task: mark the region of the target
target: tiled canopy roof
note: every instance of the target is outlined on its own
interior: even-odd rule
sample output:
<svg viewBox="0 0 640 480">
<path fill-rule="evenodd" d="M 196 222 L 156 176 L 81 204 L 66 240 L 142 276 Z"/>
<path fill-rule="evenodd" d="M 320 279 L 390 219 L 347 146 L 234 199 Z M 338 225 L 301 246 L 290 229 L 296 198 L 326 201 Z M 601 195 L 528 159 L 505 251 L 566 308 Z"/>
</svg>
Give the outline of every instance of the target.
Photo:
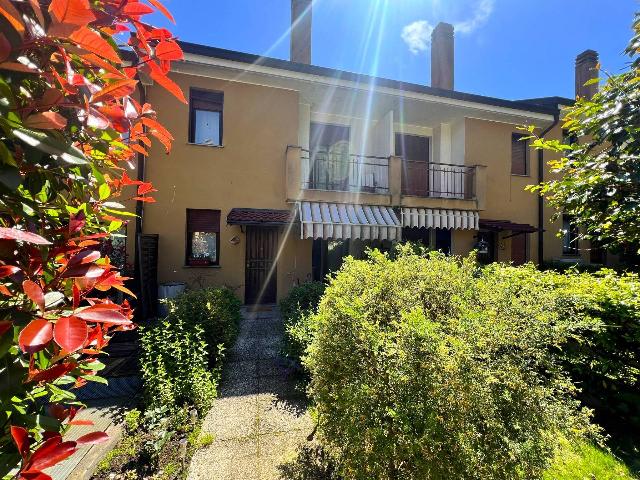
<svg viewBox="0 0 640 480">
<path fill-rule="evenodd" d="M 285 225 L 293 221 L 294 217 L 294 212 L 287 210 L 263 209 L 241 208 L 233 208 L 229 213 L 227 217 L 227 223 L 231 225 Z"/>
<path fill-rule="evenodd" d="M 532 233 L 536 232 L 537 228 L 533 226 L 526 224 L 522 224 L 516 223 L 506 220 L 498 220 L 480 219 L 479 223 L 481 228 L 489 230 L 500 231 L 508 230 L 513 232 Z"/>
</svg>

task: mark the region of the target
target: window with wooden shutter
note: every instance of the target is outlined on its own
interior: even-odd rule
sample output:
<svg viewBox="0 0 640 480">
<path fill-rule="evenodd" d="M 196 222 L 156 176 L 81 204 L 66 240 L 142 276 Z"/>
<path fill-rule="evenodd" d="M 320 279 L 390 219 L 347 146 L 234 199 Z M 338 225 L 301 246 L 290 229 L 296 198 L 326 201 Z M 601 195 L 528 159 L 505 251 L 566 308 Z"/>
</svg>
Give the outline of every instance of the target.
<svg viewBox="0 0 640 480">
<path fill-rule="evenodd" d="M 220 241 L 219 237 L 220 229 L 220 211 L 207 209 L 187 209 L 186 230 L 186 264 L 190 266 L 211 266 L 219 264 L 219 251 Z"/>
<path fill-rule="evenodd" d="M 528 140 L 523 139 L 529 135 L 518 134 L 514 133 L 511 139 L 511 175 L 522 175 L 524 176 L 529 175 L 528 162 L 528 148 L 529 144 Z"/>
<path fill-rule="evenodd" d="M 222 146 L 223 120 L 223 114 L 224 94 L 221 92 L 191 89 L 190 96 L 189 142 L 202 145 Z"/>
</svg>

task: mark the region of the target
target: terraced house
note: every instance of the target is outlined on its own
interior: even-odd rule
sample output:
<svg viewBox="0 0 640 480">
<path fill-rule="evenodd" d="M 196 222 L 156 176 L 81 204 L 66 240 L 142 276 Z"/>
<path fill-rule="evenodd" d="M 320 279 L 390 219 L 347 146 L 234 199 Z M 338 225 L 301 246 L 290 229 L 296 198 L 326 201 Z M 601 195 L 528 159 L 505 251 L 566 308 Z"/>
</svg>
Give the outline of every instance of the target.
<svg viewBox="0 0 640 480">
<path fill-rule="evenodd" d="M 287 61 L 183 42 L 185 58 L 170 75 L 188 96 L 189 105 L 180 104 L 157 85 L 146 84 L 144 95 L 162 113 L 162 121 L 176 138 L 170 155 L 155 147 L 138 174 L 157 188 L 156 203 L 145 205 L 136 229 L 129 227 L 129 251 L 136 247 L 143 262 L 148 245 L 136 242 L 135 233 L 157 236 L 157 280 L 233 286 L 246 303 L 271 303 L 284 296 L 293 284 L 320 278 L 339 266 L 344 255 L 361 256 L 367 247 L 390 248 L 394 242 L 412 240 L 454 254 L 465 254 L 476 248 L 483 261 L 537 262 L 568 259 L 586 262 L 604 262 L 603 253 L 589 245 L 577 245 L 570 218 L 564 218 L 565 238 L 555 236 L 562 225 L 549 222 L 553 212 L 524 188 L 550 176 L 546 163 L 553 157 L 530 148 L 518 126 L 532 123 L 548 138 L 562 138 L 561 107 L 573 100 L 554 97 L 514 101 L 457 92 L 454 87 L 454 33 L 452 25 L 440 23 L 432 33 L 431 84 L 412 84 L 314 66 L 311 62 L 311 0 L 292 0 L 291 61 Z M 582 86 L 587 79 L 596 75 L 597 53 L 587 50 L 576 59 L 576 94 L 589 95 L 594 86 Z"/>
</svg>

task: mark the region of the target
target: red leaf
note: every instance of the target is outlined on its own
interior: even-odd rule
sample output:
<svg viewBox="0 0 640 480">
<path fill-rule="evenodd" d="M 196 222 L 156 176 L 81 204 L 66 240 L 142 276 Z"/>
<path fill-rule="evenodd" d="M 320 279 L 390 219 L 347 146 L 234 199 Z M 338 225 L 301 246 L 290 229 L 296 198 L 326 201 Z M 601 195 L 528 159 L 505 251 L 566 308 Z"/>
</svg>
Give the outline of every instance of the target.
<svg viewBox="0 0 640 480">
<path fill-rule="evenodd" d="M 69 317 L 62 317 L 57 320 L 54 329 L 54 339 L 58 345 L 68 352 L 74 352 L 83 347 L 87 339 L 88 333 L 88 328 L 86 322 L 76 317 L 73 316 Z"/>
<path fill-rule="evenodd" d="M 139 201 L 147 203 L 154 203 L 157 201 L 152 197 L 143 197 L 135 196 L 137 197 L 133 197 L 133 200 Z"/>
<path fill-rule="evenodd" d="M 39 351 L 45 348 L 48 343 L 53 339 L 53 327 L 52 323 L 44 319 L 34 319 L 19 333 L 19 346 L 23 352 L 31 354 Z"/>
<path fill-rule="evenodd" d="M 79 264 L 66 269 L 62 275 L 63 278 L 98 278 L 104 273 L 104 269 L 103 269 L 96 265 L 92 264 Z"/>
<path fill-rule="evenodd" d="M 59 22 L 64 23 L 81 26 L 86 25 L 96 20 L 96 18 L 89 4 L 88 0 L 52 0 L 48 10 L 55 16 Z"/>
<path fill-rule="evenodd" d="M 41 470 L 57 464 L 71 455 L 77 450 L 75 441 L 61 442 L 61 436 L 56 436 L 45 441 L 31 456 L 25 470 L 28 471 Z"/>
<path fill-rule="evenodd" d="M 0 321 L 0 337 L 2 336 L 13 327 L 13 324 L 11 320 L 2 320 L 4 321 Z"/>
<path fill-rule="evenodd" d="M 0 227 L 0 239 L 4 239 L 15 240 L 30 243 L 41 245 L 48 245 L 52 243 L 40 236 L 33 233 L 20 230 L 14 228 L 10 228 Z"/>
<path fill-rule="evenodd" d="M 62 363 L 45 370 L 39 371 L 29 378 L 28 381 L 37 383 L 44 381 L 49 382 L 67 374 L 77 366 L 75 363 Z"/>
<path fill-rule="evenodd" d="M 69 233 L 71 234 L 79 232 L 84 226 L 86 222 L 86 217 L 83 211 L 79 211 L 78 213 L 70 216 L 69 227 Z"/>
<path fill-rule="evenodd" d="M 94 422 L 90 420 L 75 419 L 68 422 L 68 425 L 85 426 L 93 426 Z"/>
<path fill-rule="evenodd" d="M 3 62 L 9 57 L 12 50 L 12 46 L 8 39 L 7 39 L 5 35 L 0 32 L 0 62 Z"/>
<path fill-rule="evenodd" d="M 67 267 L 74 266 L 72 265 L 87 264 L 92 263 L 99 259 L 101 256 L 100 252 L 96 250 L 84 250 L 71 258 L 67 264 Z"/>
<path fill-rule="evenodd" d="M 97 444 L 105 442 L 109 440 L 109 435 L 102 431 L 96 431 L 79 437 L 76 441 L 79 444 Z"/>
<path fill-rule="evenodd" d="M 130 2 L 123 8 L 122 13 L 131 16 L 138 16 L 153 13 L 154 11 L 152 8 L 144 4 L 136 2 L 134 3 Z"/>
<path fill-rule="evenodd" d="M 25 120 L 24 125 L 28 127 L 42 130 L 49 129 L 61 129 L 65 127 L 67 123 L 66 118 L 56 112 L 50 111 L 47 112 L 32 114 Z"/>
<path fill-rule="evenodd" d="M 150 3 L 154 6 L 168 19 L 173 23 L 175 24 L 175 20 L 171 13 L 168 10 L 159 0 L 149 0 Z"/>
<path fill-rule="evenodd" d="M 30 444 L 30 440 L 28 432 L 25 428 L 18 426 L 11 426 L 11 434 L 14 441 L 23 459 L 28 455 L 29 451 Z"/>
<path fill-rule="evenodd" d="M 137 191 L 137 195 L 143 195 L 148 193 L 157 191 L 158 190 L 154 189 L 152 184 L 150 183 L 143 183 L 138 187 Z"/>
<path fill-rule="evenodd" d="M 4 17 L 15 30 L 22 36 L 25 32 L 25 28 L 21 18 L 20 12 L 13 6 L 10 0 L 0 0 L 0 15 Z"/>
<path fill-rule="evenodd" d="M 28 471 L 24 471 L 20 472 L 20 479 L 29 480 L 52 480 L 52 477 L 38 470 L 32 470 Z"/>
<path fill-rule="evenodd" d="M 74 315 L 86 321 L 101 323 L 124 324 L 129 324 L 132 322 L 118 311 L 110 308 L 105 308 L 101 305 L 95 305 L 74 313 Z"/>
<path fill-rule="evenodd" d="M 36 304 L 42 313 L 44 313 L 45 307 L 45 303 L 44 294 L 42 289 L 40 285 L 30 280 L 25 280 L 22 285 L 24 293 Z"/>
<path fill-rule="evenodd" d="M 132 79 L 121 79 L 110 84 L 95 94 L 92 98 L 92 102 L 96 103 L 105 99 L 117 99 L 128 96 L 133 93 L 138 82 Z"/>
<path fill-rule="evenodd" d="M 155 50 L 156 57 L 161 60 L 171 61 L 174 60 L 182 60 L 184 57 L 182 50 L 176 42 L 171 40 L 160 41 Z"/>
<path fill-rule="evenodd" d="M 0 284 L 0 293 L 6 296 L 12 296 L 12 294 L 10 290 L 3 284 Z"/>
<path fill-rule="evenodd" d="M 86 50 L 96 54 L 116 63 L 121 63 L 121 60 L 111 45 L 99 34 L 85 26 L 73 32 L 69 37 L 73 41 Z"/>
<path fill-rule="evenodd" d="M 0 266 L 0 278 L 3 278 L 14 274 L 19 271 L 20 271 L 20 268 L 15 266 L 9 265 L 4 265 Z"/>
</svg>

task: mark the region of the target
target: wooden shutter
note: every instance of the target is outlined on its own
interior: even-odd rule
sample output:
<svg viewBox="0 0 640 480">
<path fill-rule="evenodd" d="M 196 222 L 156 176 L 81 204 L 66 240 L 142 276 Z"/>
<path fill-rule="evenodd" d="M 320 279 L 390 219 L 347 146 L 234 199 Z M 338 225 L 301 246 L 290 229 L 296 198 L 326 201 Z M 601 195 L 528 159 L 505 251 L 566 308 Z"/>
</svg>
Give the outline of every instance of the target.
<svg viewBox="0 0 640 480">
<path fill-rule="evenodd" d="M 194 232 L 213 232 L 218 233 L 220 230 L 220 210 L 198 209 L 187 209 L 187 230 L 189 233 Z"/>
<path fill-rule="evenodd" d="M 528 141 L 521 140 L 526 136 L 521 134 L 512 134 L 511 159 L 511 173 L 515 175 L 527 175 L 528 173 L 527 157 L 528 145 Z"/>
</svg>

